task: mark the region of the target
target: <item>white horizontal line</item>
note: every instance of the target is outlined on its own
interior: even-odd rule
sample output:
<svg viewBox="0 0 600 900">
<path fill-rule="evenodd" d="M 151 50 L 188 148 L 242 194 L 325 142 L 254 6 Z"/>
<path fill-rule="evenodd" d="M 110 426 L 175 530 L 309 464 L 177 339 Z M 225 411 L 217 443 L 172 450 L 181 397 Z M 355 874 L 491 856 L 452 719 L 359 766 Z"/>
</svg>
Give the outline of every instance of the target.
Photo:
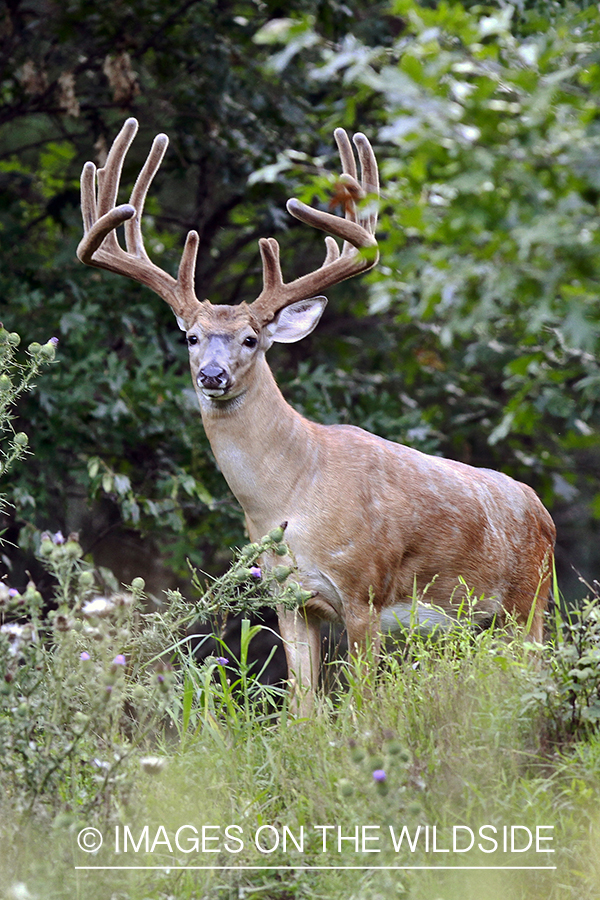
<svg viewBox="0 0 600 900">
<path fill-rule="evenodd" d="M 173 871 L 198 870 L 292 870 L 389 870 L 405 871 L 410 870 L 466 870 L 489 871 L 513 871 L 517 870 L 536 871 L 548 871 L 557 870 L 556 866 L 417 866 L 314 866 L 290 865 L 268 866 L 259 865 L 255 866 L 248 865 L 230 866 L 178 866 L 174 865 L 152 866 L 75 866 L 75 870 L 150 870 Z"/>
</svg>

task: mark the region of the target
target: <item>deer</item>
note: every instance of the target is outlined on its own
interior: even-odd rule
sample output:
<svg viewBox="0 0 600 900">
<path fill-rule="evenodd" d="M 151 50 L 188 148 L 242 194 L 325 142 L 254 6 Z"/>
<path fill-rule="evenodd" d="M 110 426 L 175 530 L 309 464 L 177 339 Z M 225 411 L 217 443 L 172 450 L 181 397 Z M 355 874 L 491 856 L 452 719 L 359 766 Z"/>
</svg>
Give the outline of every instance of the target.
<svg viewBox="0 0 600 900">
<path fill-rule="evenodd" d="M 264 285 L 257 299 L 232 306 L 197 300 L 193 281 L 200 236 L 193 230 L 187 234 L 176 278 L 153 263 L 145 250 L 141 226 L 145 198 L 169 143 L 166 134 L 157 135 L 126 204 L 116 205 L 123 162 L 139 126 L 135 118 L 128 119 L 115 139 L 102 169 L 87 161 L 81 175 L 81 200 L 84 234 L 76 253 L 83 263 L 123 275 L 149 287 L 170 305 L 187 340 L 191 374 L 205 430 L 220 471 L 243 510 L 251 542 L 285 522 L 285 541 L 308 600 L 295 610 L 278 608 L 278 622 L 285 649 L 291 690 L 301 716 L 311 710 L 319 680 L 321 622 L 340 621 L 346 629 L 351 656 L 356 660 L 368 649 L 377 661 L 383 627 L 405 619 L 417 595 L 450 618 L 474 595 L 480 615 L 501 621 L 514 621 L 528 630 L 533 641 L 542 642 L 544 612 L 551 589 L 555 528 L 552 518 L 533 489 L 503 473 L 428 454 L 347 424 L 323 425 L 306 419 L 284 399 L 264 355 L 274 342 L 291 343 L 305 338 L 317 326 L 327 302 L 322 290 L 371 269 L 378 261 L 376 198 L 379 194 L 378 166 L 371 144 L 361 132 L 353 136 L 360 172 L 348 134 L 340 127 L 333 132 L 343 167 L 336 190 L 344 195 L 343 216 L 289 198 L 286 210 L 302 223 L 327 233 L 325 259 L 320 267 L 287 283 L 283 279 L 278 241 L 272 237 L 259 240 Z M 123 225 L 126 250 L 118 242 L 116 229 Z"/>
</svg>

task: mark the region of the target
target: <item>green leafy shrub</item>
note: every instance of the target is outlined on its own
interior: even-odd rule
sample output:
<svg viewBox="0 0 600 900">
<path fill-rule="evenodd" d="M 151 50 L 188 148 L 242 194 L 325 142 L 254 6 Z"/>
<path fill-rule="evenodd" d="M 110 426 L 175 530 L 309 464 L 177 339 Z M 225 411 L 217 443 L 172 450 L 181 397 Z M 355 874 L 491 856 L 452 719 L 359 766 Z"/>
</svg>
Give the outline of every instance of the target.
<svg viewBox="0 0 600 900">
<path fill-rule="evenodd" d="M 22 593 L 0 583 L 0 750 L 4 772 L 18 806 L 28 811 L 66 806 L 72 811 L 109 814 L 138 769 L 140 752 L 151 753 L 164 738 L 165 728 L 175 727 L 183 743 L 207 722 L 226 722 L 226 729 L 240 729 L 251 720 L 254 707 L 259 704 L 268 716 L 281 707 L 281 692 L 260 683 L 260 674 L 248 662 L 248 647 L 262 626 L 242 621 L 242 649 L 237 661 L 219 637 L 223 655 L 196 663 L 191 647 L 198 637 L 186 631 L 195 620 L 251 612 L 276 603 L 292 609 L 310 596 L 292 579 L 293 565 L 277 565 L 262 572 L 256 562 L 266 554 L 289 561 L 289 551 L 283 540 L 284 528 L 276 528 L 257 543 L 240 548 L 227 572 L 204 589 L 198 602 L 188 602 L 177 592 L 168 592 L 167 603 L 149 612 L 144 606 L 144 579 L 136 578 L 128 589 L 99 597 L 93 569 L 84 559 L 77 535 L 43 534 L 38 554 L 57 584 L 53 610 L 44 610 L 41 596 L 32 582 Z M 201 589 L 200 576 L 195 572 L 194 583 Z"/>
<path fill-rule="evenodd" d="M 595 589 L 580 605 L 556 611 L 553 638 L 544 649 L 544 664 L 533 678 L 533 689 L 527 690 L 522 699 L 526 707 L 538 707 L 544 715 L 549 737 L 553 742 L 560 743 L 584 739 L 599 731 L 600 721 L 600 596 Z"/>
<path fill-rule="evenodd" d="M 173 679 L 169 665 L 150 658 L 157 646 L 154 631 L 140 628 L 144 582 L 137 578 L 131 588 L 110 597 L 95 596 L 93 571 L 81 560 L 82 552 L 75 535 L 65 538 L 60 533 L 43 536 L 40 554 L 57 583 L 56 608 L 45 613 L 40 595 L 31 582 L 23 593 L 0 585 L 0 673 L 0 750 L 8 793 L 14 806 L 22 811 L 55 813 L 64 806 L 72 813 L 111 808 L 116 792 L 122 790 L 133 750 L 149 749 L 162 726 Z"/>
</svg>

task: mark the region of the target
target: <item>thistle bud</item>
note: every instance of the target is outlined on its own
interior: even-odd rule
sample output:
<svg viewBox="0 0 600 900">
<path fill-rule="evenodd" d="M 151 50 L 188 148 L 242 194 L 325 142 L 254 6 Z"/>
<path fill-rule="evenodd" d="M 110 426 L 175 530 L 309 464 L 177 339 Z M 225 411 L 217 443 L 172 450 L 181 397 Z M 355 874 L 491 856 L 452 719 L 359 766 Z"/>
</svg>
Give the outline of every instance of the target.
<svg viewBox="0 0 600 900">
<path fill-rule="evenodd" d="M 94 583 L 94 577 L 93 572 L 86 570 L 81 572 L 79 576 L 79 584 L 82 589 L 91 588 Z"/>
<path fill-rule="evenodd" d="M 41 594 L 36 588 L 35 584 L 30 581 L 27 586 L 25 594 L 25 598 L 30 609 L 40 610 L 43 604 L 43 599 Z"/>
<path fill-rule="evenodd" d="M 281 542 L 284 536 L 284 526 L 278 526 L 270 531 L 268 534 L 270 540 L 278 543 Z"/>
<path fill-rule="evenodd" d="M 240 554 L 243 559 L 251 559 L 260 552 L 260 546 L 254 542 L 249 544 L 245 545 L 241 548 Z"/>
<path fill-rule="evenodd" d="M 79 542 L 75 540 L 69 539 L 64 546 L 64 551 L 66 556 L 72 559 L 79 559 L 83 555 L 83 551 Z"/>
<path fill-rule="evenodd" d="M 246 567 L 242 567 L 234 573 L 234 577 L 237 582 L 241 583 L 250 579 L 252 576 L 250 569 Z"/>
<path fill-rule="evenodd" d="M 341 779 L 338 783 L 338 788 L 339 792 L 342 797 L 347 797 L 351 796 L 354 792 L 354 787 L 351 781 L 347 779 Z"/>
<path fill-rule="evenodd" d="M 31 355 L 35 356 L 39 354 L 41 350 L 41 344 L 38 342 L 32 342 L 28 347 L 28 351 Z"/>
<path fill-rule="evenodd" d="M 41 346 L 40 351 L 39 351 L 42 357 L 50 361 L 54 360 L 56 351 L 55 345 L 52 341 L 48 341 L 48 342 Z"/>
<path fill-rule="evenodd" d="M 10 346 L 15 347 L 19 345 L 21 339 L 19 333 L 13 332 L 8 334 L 8 342 Z"/>
<path fill-rule="evenodd" d="M 378 793 L 384 796 L 388 793 L 389 787 L 387 783 L 387 775 L 384 769 L 375 769 L 372 774 L 373 780 Z"/>
<path fill-rule="evenodd" d="M 14 435 L 13 441 L 16 446 L 23 448 L 27 446 L 29 442 L 28 435 L 24 432 L 20 432 Z"/>
<path fill-rule="evenodd" d="M 132 590 L 136 593 L 142 593 L 145 588 L 145 582 L 143 578 L 138 576 L 138 577 L 134 578 L 131 584 Z"/>
<path fill-rule="evenodd" d="M 273 578 L 280 583 L 283 583 L 288 577 L 291 573 L 292 569 L 287 566 L 279 565 L 274 567 L 271 571 Z"/>
<path fill-rule="evenodd" d="M 48 535 L 42 539 L 40 546 L 39 553 L 41 557 L 48 557 L 52 555 L 54 549 L 54 545 L 52 541 Z"/>
<path fill-rule="evenodd" d="M 411 754 L 398 740 L 391 740 L 387 745 L 385 749 L 390 756 L 395 756 L 401 763 L 406 764 L 410 763 L 411 759 Z"/>
<path fill-rule="evenodd" d="M 353 762 L 359 764 L 364 760 L 365 756 L 365 751 L 361 747 L 355 746 L 352 750 L 350 755 Z"/>
</svg>

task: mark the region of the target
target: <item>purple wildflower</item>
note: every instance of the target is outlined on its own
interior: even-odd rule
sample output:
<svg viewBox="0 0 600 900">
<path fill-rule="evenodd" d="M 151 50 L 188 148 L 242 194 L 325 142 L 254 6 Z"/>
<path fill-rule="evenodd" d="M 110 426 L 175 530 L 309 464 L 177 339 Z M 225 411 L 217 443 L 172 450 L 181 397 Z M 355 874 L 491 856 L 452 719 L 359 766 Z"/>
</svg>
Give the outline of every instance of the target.
<svg viewBox="0 0 600 900">
<path fill-rule="evenodd" d="M 87 651 L 83 651 L 80 655 L 80 660 L 85 661 L 87 661 L 91 659 L 90 655 Z"/>
<path fill-rule="evenodd" d="M 252 566 L 249 571 L 250 571 L 251 576 L 255 578 L 260 579 L 262 576 L 261 568 L 258 566 Z"/>
<path fill-rule="evenodd" d="M 8 591 L 9 598 L 10 597 L 14 597 L 19 596 L 19 592 L 17 589 L 11 588 Z"/>
<path fill-rule="evenodd" d="M 57 531 L 53 536 L 52 539 L 54 544 L 57 545 L 61 545 L 65 543 L 65 539 L 61 531 Z"/>
<path fill-rule="evenodd" d="M 124 655 L 122 654 L 118 654 L 114 659 L 112 664 L 115 666 L 122 666 L 126 665 L 126 659 Z"/>
<path fill-rule="evenodd" d="M 165 679 L 165 677 L 163 674 L 159 673 L 157 675 L 157 682 L 160 684 L 164 683 Z"/>
<path fill-rule="evenodd" d="M 377 769 L 373 771 L 373 780 L 378 783 L 384 782 L 387 778 L 385 770 L 381 769 Z"/>
<path fill-rule="evenodd" d="M 217 656 L 216 661 L 219 665 L 225 666 L 229 664 L 229 662 L 228 658 L 222 657 L 218 657 Z"/>
<path fill-rule="evenodd" d="M 54 345 L 55 346 L 57 346 L 59 342 L 59 340 L 57 337 L 53 337 L 49 339 L 48 343 L 50 343 Z"/>
</svg>

